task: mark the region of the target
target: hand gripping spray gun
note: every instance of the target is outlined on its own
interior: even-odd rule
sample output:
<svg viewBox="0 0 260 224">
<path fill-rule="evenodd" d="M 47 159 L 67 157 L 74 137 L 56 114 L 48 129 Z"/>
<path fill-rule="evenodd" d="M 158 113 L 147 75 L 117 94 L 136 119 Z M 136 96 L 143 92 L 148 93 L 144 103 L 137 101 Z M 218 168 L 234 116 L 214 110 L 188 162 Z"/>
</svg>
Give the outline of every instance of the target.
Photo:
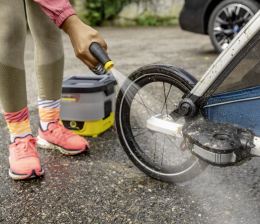
<svg viewBox="0 0 260 224">
<path fill-rule="evenodd" d="M 95 42 L 90 45 L 90 51 L 92 54 L 100 63 L 96 68 L 90 70 L 93 72 L 98 75 L 107 74 L 108 74 L 108 70 L 110 70 L 114 65 L 113 61 L 109 58 L 107 54 L 104 50 L 98 43 Z"/>
</svg>

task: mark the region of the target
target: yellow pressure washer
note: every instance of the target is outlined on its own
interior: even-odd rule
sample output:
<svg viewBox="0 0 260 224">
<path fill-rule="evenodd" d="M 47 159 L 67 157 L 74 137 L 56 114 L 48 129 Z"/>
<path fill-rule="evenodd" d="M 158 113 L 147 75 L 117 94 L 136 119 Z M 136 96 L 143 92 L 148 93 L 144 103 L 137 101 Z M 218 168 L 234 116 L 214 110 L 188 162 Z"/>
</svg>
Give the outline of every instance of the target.
<svg viewBox="0 0 260 224">
<path fill-rule="evenodd" d="M 96 68 L 92 70 L 94 72 L 99 75 L 77 75 L 68 77 L 63 80 L 62 91 L 62 99 L 61 106 L 60 121 L 66 128 L 79 135 L 96 137 L 112 126 L 114 123 L 115 97 L 115 85 L 117 84 L 115 78 L 108 75 L 100 75 L 113 67 L 114 64 L 101 46 L 97 43 L 93 43 L 90 47 L 90 51 L 101 64 Z"/>
</svg>

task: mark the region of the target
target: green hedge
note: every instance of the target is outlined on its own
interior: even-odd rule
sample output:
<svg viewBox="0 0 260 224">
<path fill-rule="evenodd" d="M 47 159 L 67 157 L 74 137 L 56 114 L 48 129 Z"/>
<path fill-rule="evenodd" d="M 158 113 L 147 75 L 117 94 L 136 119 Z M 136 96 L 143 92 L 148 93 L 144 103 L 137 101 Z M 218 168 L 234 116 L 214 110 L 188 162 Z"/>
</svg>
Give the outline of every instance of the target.
<svg viewBox="0 0 260 224">
<path fill-rule="evenodd" d="M 87 10 L 78 13 L 78 15 L 81 19 L 84 22 L 91 26 L 97 26 L 101 25 L 104 20 L 112 20 L 122 9 L 125 5 L 129 4 L 132 0 L 87 0 L 86 5 Z"/>
<path fill-rule="evenodd" d="M 81 12 L 77 12 L 78 15 L 81 20 L 85 23 L 91 26 L 100 26 L 105 21 L 110 21 L 114 19 L 123 8 L 125 5 L 129 4 L 133 1 L 141 1 L 139 0 L 81 0 L 85 2 L 86 10 Z M 165 18 L 161 18 L 157 16 L 153 16 L 148 14 L 144 14 L 134 21 L 137 26 L 162 26 L 177 25 L 178 23 L 177 18 L 173 17 Z M 70 0 L 70 1 L 73 6 L 74 1 L 75 0 Z"/>
<path fill-rule="evenodd" d="M 136 22 L 138 26 L 169 26 L 178 25 L 178 21 L 176 17 L 167 17 L 161 18 L 157 16 L 148 15 L 144 15 L 139 18 L 138 18 Z"/>
</svg>

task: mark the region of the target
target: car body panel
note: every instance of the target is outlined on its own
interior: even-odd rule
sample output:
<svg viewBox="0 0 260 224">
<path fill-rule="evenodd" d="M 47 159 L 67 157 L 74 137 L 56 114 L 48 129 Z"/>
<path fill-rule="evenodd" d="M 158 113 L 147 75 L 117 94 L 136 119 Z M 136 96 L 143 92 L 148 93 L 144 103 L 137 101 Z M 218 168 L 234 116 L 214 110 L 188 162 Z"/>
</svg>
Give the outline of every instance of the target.
<svg viewBox="0 0 260 224">
<path fill-rule="evenodd" d="M 181 12 L 179 20 L 181 28 L 184 30 L 197 33 L 205 34 L 207 33 L 205 27 L 205 22 L 204 20 L 206 12 L 208 8 L 213 1 L 214 0 L 185 0 L 185 4 Z"/>
<path fill-rule="evenodd" d="M 183 8 L 180 14 L 179 21 L 181 28 L 184 30 L 196 33 L 204 34 L 208 34 L 208 24 L 210 16 L 213 11 L 217 6 L 220 3 L 225 0 L 185 0 L 185 3 Z M 260 3 L 260 0 L 256 0 L 256 2 Z"/>
</svg>

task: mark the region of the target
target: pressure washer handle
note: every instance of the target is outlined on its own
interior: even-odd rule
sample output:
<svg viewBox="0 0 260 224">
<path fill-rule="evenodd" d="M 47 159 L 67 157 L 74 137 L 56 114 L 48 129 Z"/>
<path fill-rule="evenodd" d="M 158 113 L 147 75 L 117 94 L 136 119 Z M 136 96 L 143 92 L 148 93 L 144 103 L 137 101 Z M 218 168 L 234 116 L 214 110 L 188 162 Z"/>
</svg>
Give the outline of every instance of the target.
<svg viewBox="0 0 260 224">
<path fill-rule="evenodd" d="M 107 54 L 101 46 L 101 45 L 95 42 L 90 45 L 90 51 L 95 58 L 103 65 L 106 70 L 107 70 L 111 69 L 114 65 L 113 61 L 109 58 Z"/>
</svg>

